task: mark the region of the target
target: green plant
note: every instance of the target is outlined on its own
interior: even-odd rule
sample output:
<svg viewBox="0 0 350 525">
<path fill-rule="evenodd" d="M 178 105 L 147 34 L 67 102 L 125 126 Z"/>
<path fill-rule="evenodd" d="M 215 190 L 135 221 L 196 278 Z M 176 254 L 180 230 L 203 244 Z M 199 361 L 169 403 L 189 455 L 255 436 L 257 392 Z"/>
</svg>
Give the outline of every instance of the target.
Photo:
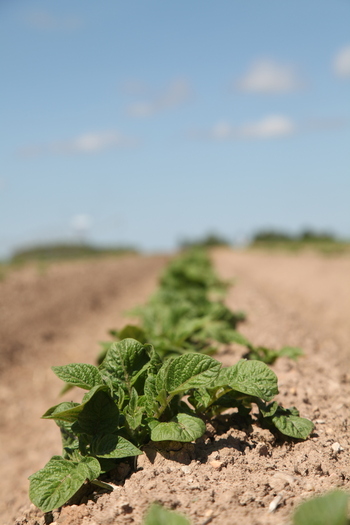
<svg viewBox="0 0 350 525">
<path fill-rule="evenodd" d="M 111 330 L 110 335 L 116 340 L 131 337 L 143 343 L 147 342 L 153 344 L 162 358 L 189 352 L 198 352 L 211 355 L 218 350 L 219 345 L 234 343 L 244 346 L 247 350 L 243 357 L 249 359 L 259 360 L 272 365 L 278 357 L 283 356 L 295 359 L 302 355 L 301 349 L 287 346 L 277 350 L 254 345 L 237 330 L 238 325 L 245 320 L 245 314 L 239 311 L 235 312 L 229 309 L 223 301 L 230 282 L 220 280 L 215 273 L 207 253 L 202 249 L 192 248 L 170 263 L 160 279 L 160 287 L 145 305 L 134 309 L 129 313 L 139 318 L 140 326 L 128 325 L 121 330 Z M 112 342 L 101 342 L 102 349 L 97 362 L 101 362 Z"/>
<path fill-rule="evenodd" d="M 152 504 L 148 510 L 144 518 L 143 525 L 190 525 L 190 523 L 186 517 L 174 511 L 168 510 L 161 506 L 157 504 Z"/>
<path fill-rule="evenodd" d="M 303 351 L 299 348 L 286 346 L 278 350 L 268 348 L 259 346 L 256 347 L 247 341 L 245 345 L 248 349 L 248 351 L 243 357 L 250 359 L 258 360 L 262 361 L 267 364 L 273 364 L 277 358 L 282 357 L 287 357 L 293 360 L 297 360 L 299 357 L 303 356 Z"/>
<path fill-rule="evenodd" d="M 167 267 L 160 280 L 160 285 L 162 289 L 170 291 L 181 290 L 183 295 L 191 297 L 197 293 L 196 299 L 207 296 L 209 292 L 225 293 L 231 283 L 220 279 L 216 274 L 213 268 L 210 260 L 205 250 L 197 248 L 194 248 L 185 252 L 179 257 L 173 260 Z"/>
<path fill-rule="evenodd" d="M 114 330 L 109 331 L 113 338 L 120 340 L 126 337 L 132 337 L 142 342 L 148 342 L 154 345 L 162 358 L 188 352 L 199 352 L 212 355 L 217 349 L 219 344 L 241 341 L 241 337 L 236 329 L 238 324 L 246 318 L 242 312 L 234 312 L 224 305 L 223 298 L 230 283 L 220 280 L 216 275 L 212 267 L 210 260 L 204 250 L 192 249 L 170 263 L 160 280 L 159 290 L 153 295 L 146 305 L 134 309 L 131 313 L 140 319 L 140 327 L 129 325 L 120 331 Z M 101 361 L 111 343 L 103 342 L 99 362 Z"/>
<path fill-rule="evenodd" d="M 348 494 L 339 490 L 335 490 L 327 494 L 310 499 L 299 506 L 293 516 L 293 525 L 349 525 L 350 521 L 348 517 L 348 502 L 349 498 Z"/>
<path fill-rule="evenodd" d="M 61 429 L 63 447 L 63 456 L 54 456 L 45 467 L 30 477 L 30 497 L 33 503 L 46 512 L 60 506 L 69 500 L 86 480 L 100 484 L 99 476 L 113 469 L 120 458 L 133 457 L 143 453 L 140 447 L 149 441 L 167 441 L 190 442 L 200 438 L 206 431 L 205 421 L 230 407 L 236 408 L 250 422 L 255 421 L 292 438 L 306 439 L 314 426 L 310 421 L 299 417 L 295 408 L 285 409 L 271 401 L 278 391 L 276 374 L 262 362 L 241 360 L 235 365 L 225 368 L 212 357 L 196 353 L 187 353 L 163 362 L 152 346 L 132 339 L 124 339 L 111 345 L 99 367 L 87 364 L 75 364 L 53 367 L 54 373 L 66 383 L 88 390 L 80 403 L 64 402 L 51 408 L 43 415 L 43 419 L 53 419 Z M 253 402 L 258 406 L 259 414 L 255 419 L 250 414 Z M 182 398 L 189 395 L 190 405 Z"/>
</svg>

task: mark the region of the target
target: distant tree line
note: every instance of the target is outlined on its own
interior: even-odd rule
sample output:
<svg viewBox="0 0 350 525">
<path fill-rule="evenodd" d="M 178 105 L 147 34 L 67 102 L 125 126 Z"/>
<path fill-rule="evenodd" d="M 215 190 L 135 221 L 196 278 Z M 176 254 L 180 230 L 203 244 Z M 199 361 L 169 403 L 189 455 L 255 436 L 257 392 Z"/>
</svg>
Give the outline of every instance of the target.
<svg viewBox="0 0 350 525">
<path fill-rule="evenodd" d="M 231 244 L 228 240 L 221 236 L 213 233 L 210 233 L 198 239 L 191 239 L 193 240 L 186 239 L 182 240 L 179 244 L 180 248 L 185 249 L 197 247 L 200 248 L 208 248 L 222 246 L 228 246 Z"/>
<path fill-rule="evenodd" d="M 11 263 L 18 263 L 34 261 L 51 261 L 75 259 L 95 256 L 108 255 L 118 255 L 128 253 L 137 253 L 137 249 L 128 246 L 112 247 L 99 247 L 82 244 L 58 243 L 58 244 L 34 246 L 29 248 L 19 250 L 14 253 L 11 259 Z"/>
<path fill-rule="evenodd" d="M 252 239 L 252 243 L 259 243 L 264 242 L 268 243 L 303 242 L 338 242 L 337 238 L 332 233 L 328 232 L 319 232 L 309 229 L 304 230 L 298 234 L 292 234 L 282 231 L 269 229 L 267 230 L 263 230 L 253 235 Z"/>
</svg>

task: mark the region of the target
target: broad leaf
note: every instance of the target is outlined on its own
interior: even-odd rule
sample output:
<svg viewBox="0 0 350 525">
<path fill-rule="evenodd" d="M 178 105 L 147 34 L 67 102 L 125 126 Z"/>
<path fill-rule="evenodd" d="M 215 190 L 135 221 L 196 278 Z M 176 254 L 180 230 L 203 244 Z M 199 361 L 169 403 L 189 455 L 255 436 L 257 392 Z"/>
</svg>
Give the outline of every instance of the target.
<svg viewBox="0 0 350 525">
<path fill-rule="evenodd" d="M 61 435 L 63 452 L 63 456 L 67 459 L 72 453 L 76 448 L 77 450 L 79 445 L 77 437 L 73 432 L 71 427 L 73 423 L 61 420 L 55 420 L 55 422 L 60 429 Z M 76 403 L 68 402 L 60 404 L 64 407 L 61 406 L 62 410 L 67 410 L 74 407 Z"/>
<path fill-rule="evenodd" d="M 258 405 L 260 412 L 264 418 L 274 416 L 276 412 L 279 408 L 279 406 L 277 402 L 273 402 L 269 404 L 265 404 L 262 401 L 258 403 Z"/>
<path fill-rule="evenodd" d="M 159 405 L 156 399 L 157 395 L 156 380 L 156 376 L 152 375 L 148 375 L 147 379 L 146 379 L 144 387 L 145 399 L 145 407 L 148 415 L 151 416 L 155 413 Z"/>
<path fill-rule="evenodd" d="M 305 440 L 313 430 L 314 426 L 310 420 L 293 415 L 278 415 L 278 411 L 276 415 L 272 417 L 272 421 L 278 430 L 285 435 L 298 439 L 302 439 Z"/>
<path fill-rule="evenodd" d="M 121 458 L 137 456 L 142 454 L 142 451 L 135 446 L 129 441 L 123 437 L 112 434 L 106 434 L 102 436 L 97 436 L 92 443 L 92 448 L 94 455 L 100 458 L 115 458 L 113 459 Z"/>
<path fill-rule="evenodd" d="M 86 458 L 86 461 L 78 463 L 66 460 L 59 456 L 53 456 L 44 468 L 29 477 L 30 483 L 29 495 L 32 502 L 44 512 L 50 511 L 61 506 L 69 500 L 77 491 L 82 485 L 86 479 L 95 479 L 100 473 L 100 469 L 98 461 L 94 458 Z"/>
<path fill-rule="evenodd" d="M 346 525 L 349 523 L 348 518 L 348 505 L 349 495 L 346 493 L 339 490 L 336 490 L 322 496 L 316 497 L 300 505 L 297 509 L 293 517 L 293 525 Z"/>
<path fill-rule="evenodd" d="M 146 514 L 144 520 L 143 525 L 190 525 L 190 523 L 185 516 L 181 515 L 176 512 L 166 509 L 157 504 L 152 504 Z"/>
<path fill-rule="evenodd" d="M 100 475 L 101 471 L 99 463 L 97 459 L 92 457 L 83 457 L 80 463 L 79 464 L 81 469 L 85 468 L 86 475 L 86 479 L 91 480 L 95 479 Z"/>
<path fill-rule="evenodd" d="M 195 440 L 202 436 L 206 429 L 205 423 L 200 418 L 183 413 L 180 413 L 169 422 L 163 423 L 159 423 L 152 428 L 151 433 L 151 440 L 154 441 L 167 441 L 165 440 L 184 442 L 190 442 Z"/>
<path fill-rule="evenodd" d="M 193 388 L 204 387 L 209 386 L 216 378 L 222 365 L 218 361 L 208 356 L 191 353 L 174 358 L 167 369 L 164 381 L 164 387 L 168 393 L 174 395 L 179 394 Z"/>
<path fill-rule="evenodd" d="M 304 355 L 303 351 L 300 348 L 296 347 L 292 347 L 286 346 L 282 348 L 281 348 L 279 352 L 279 355 L 289 357 L 290 359 L 297 360 L 299 356 L 300 357 Z"/>
<path fill-rule="evenodd" d="M 52 369 L 57 376 L 62 380 L 70 385 L 79 387 L 83 389 L 89 390 L 95 386 L 103 384 L 103 379 L 97 367 L 90 364 L 73 363 L 68 365 L 62 366 L 53 366 Z"/>
<path fill-rule="evenodd" d="M 226 384 L 232 389 L 242 393 L 260 398 L 266 401 L 269 401 L 278 393 L 277 378 L 276 374 L 265 364 L 259 361 L 253 361 L 240 360 L 237 364 L 222 370 L 215 385 Z"/>
<path fill-rule="evenodd" d="M 143 344 L 147 343 L 147 338 L 146 334 L 144 330 L 138 326 L 128 324 L 130 325 L 126 325 L 123 329 L 118 332 L 118 336 L 122 341 L 122 339 L 131 338 L 138 341 Z"/>
<path fill-rule="evenodd" d="M 44 419 L 51 419 L 63 421 L 70 423 L 73 423 L 77 419 L 79 414 L 83 408 L 83 405 L 76 403 L 71 403 L 63 402 L 48 409 L 42 417 Z"/>
<path fill-rule="evenodd" d="M 213 401 L 213 399 L 210 393 L 206 388 L 200 387 L 200 388 L 193 390 L 188 400 L 195 409 L 200 412 L 204 411 Z"/>
<path fill-rule="evenodd" d="M 168 370 L 174 359 L 175 358 L 169 358 L 164 362 L 162 366 L 159 370 L 156 376 L 155 383 L 156 390 L 159 394 L 162 390 L 166 391 L 164 386 L 166 381 L 166 377 L 168 372 Z"/>
<path fill-rule="evenodd" d="M 96 393 L 100 391 L 104 391 L 108 390 L 108 387 L 104 385 L 97 385 L 84 395 L 83 400 L 81 404 L 75 403 L 71 403 L 72 407 L 67 409 L 67 402 L 60 403 L 60 404 L 50 408 L 42 417 L 44 419 L 51 419 L 65 421 L 69 423 L 75 422 L 78 418 L 85 406 L 89 401 Z"/>
<path fill-rule="evenodd" d="M 136 389 L 132 387 L 128 406 L 126 408 L 123 412 L 124 416 L 126 417 L 127 425 L 130 429 L 135 430 L 140 426 L 145 408 L 143 405 L 144 401 L 146 403 L 145 396 L 138 396 Z"/>
<path fill-rule="evenodd" d="M 108 350 L 105 358 L 100 366 L 100 370 L 103 372 L 107 372 L 113 383 L 118 383 L 126 386 L 127 390 L 131 390 L 132 385 L 136 387 L 136 383 L 140 376 L 140 375 L 145 374 L 149 365 L 150 358 L 149 355 L 149 345 L 143 345 L 138 341 L 129 338 L 112 344 Z"/>
<path fill-rule="evenodd" d="M 75 433 L 84 433 L 92 436 L 103 433 L 112 433 L 117 429 L 119 412 L 118 408 L 113 400 L 107 392 L 102 391 L 98 391 L 84 406 L 72 428 Z"/>
</svg>

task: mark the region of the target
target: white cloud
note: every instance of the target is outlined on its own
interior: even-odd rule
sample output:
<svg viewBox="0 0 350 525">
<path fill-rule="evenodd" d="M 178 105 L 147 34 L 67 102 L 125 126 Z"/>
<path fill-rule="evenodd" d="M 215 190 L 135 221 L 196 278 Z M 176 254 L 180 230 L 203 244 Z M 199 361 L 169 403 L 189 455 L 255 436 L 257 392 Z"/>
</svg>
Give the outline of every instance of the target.
<svg viewBox="0 0 350 525">
<path fill-rule="evenodd" d="M 85 133 L 66 141 L 59 141 L 44 145 L 35 145 L 22 148 L 21 147 L 20 154 L 25 157 L 31 157 L 46 154 L 54 154 L 58 155 L 71 154 L 79 154 L 98 153 L 105 150 L 116 148 L 121 148 L 136 145 L 137 141 L 135 139 L 129 138 L 116 131 L 104 131 L 106 132 L 89 133 Z"/>
<path fill-rule="evenodd" d="M 348 45 L 341 49 L 334 58 L 333 65 L 334 70 L 336 74 L 340 77 L 350 77 L 350 45 Z"/>
<path fill-rule="evenodd" d="M 51 31 L 52 30 L 74 30 L 78 28 L 82 25 L 81 19 L 76 17 L 60 17 L 53 15 L 46 11 L 43 10 L 39 11 L 35 11 L 28 14 L 25 19 L 28 25 L 36 29 Z"/>
<path fill-rule="evenodd" d="M 125 145 L 125 139 L 120 133 L 113 131 L 106 131 L 108 132 L 96 133 L 85 133 L 69 141 L 56 144 L 52 146 L 53 150 L 57 150 L 57 152 L 80 153 L 93 153 L 108 149 Z"/>
<path fill-rule="evenodd" d="M 236 126 L 234 126 L 225 121 L 220 121 L 213 126 L 207 135 L 211 138 L 218 141 L 244 139 L 268 139 L 288 136 L 296 131 L 296 127 L 292 120 L 287 117 L 280 115 L 270 115 L 258 121 L 243 124 Z"/>
<path fill-rule="evenodd" d="M 248 122 L 237 125 L 233 125 L 226 120 L 220 120 L 208 130 L 204 131 L 193 131 L 191 134 L 192 138 L 209 139 L 216 141 L 251 140 L 263 140 L 287 137 L 295 134 L 324 131 L 338 130 L 349 126 L 350 122 L 349 118 L 319 118 L 307 119 L 297 123 L 288 117 L 283 115 L 269 115 L 257 121 Z"/>
<path fill-rule="evenodd" d="M 245 138 L 259 138 L 263 139 L 270 138 L 281 137 L 291 135 L 295 130 L 295 126 L 293 122 L 287 117 L 279 115 L 271 115 L 259 121 L 243 125 L 239 131 L 240 135 Z"/>
<path fill-rule="evenodd" d="M 303 84 L 294 67 L 290 65 L 280 64 L 270 59 L 262 59 L 254 63 L 242 78 L 235 83 L 235 87 L 240 90 L 245 92 L 270 93 L 282 93 L 294 91 L 300 89 Z"/>
<path fill-rule="evenodd" d="M 127 112 L 130 116 L 139 118 L 152 116 L 158 113 L 181 105 L 189 99 L 191 95 L 191 90 L 188 82 L 184 79 L 177 79 L 170 84 L 165 90 L 152 97 L 150 101 L 143 101 L 137 102 L 128 106 Z"/>
</svg>

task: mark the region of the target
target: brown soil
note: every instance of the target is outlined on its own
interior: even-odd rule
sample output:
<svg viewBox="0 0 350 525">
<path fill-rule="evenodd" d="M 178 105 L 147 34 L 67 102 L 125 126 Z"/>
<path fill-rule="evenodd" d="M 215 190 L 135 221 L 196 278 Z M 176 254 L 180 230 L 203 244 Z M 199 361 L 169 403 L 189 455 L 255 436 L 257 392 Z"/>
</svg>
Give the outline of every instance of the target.
<svg viewBox="0 0 350 525">
<path fill-rule="evenodd" d="M 279 359 L 273 367 L 279 379 L 280 394 L 277 399 L 285 406 L 297 406 L 303 416 L 313 420 L 316 430 L 306 442 L 278 441 L 267 431 L 255 427 L 243 429 L 231 415 L 218 421 L 196 445 L 187 445 L 180 450 L 161 451 L 150 448 L 138 461 L 138 470 L 122 483 L 115 482 L 114 493 L 84 497 L 79 505 L 67 506 L 44 517 L 27 501 L 28 475 L 42 467 L 51 456 L 60 452 L 60 440 L 55 424 L 38 419 L 47 408 L 56 403 L 60 384 L 50 370 L 50 366 L 76 361 L 94 362 L 98 340 L 104 339 L 107 329 L 125 324 L 122 312 L 144 301 L 155 286 L 157 274 L 164 263 L 164 258 L 132 258 L 51 266 L 42 276 L 34 268 L 12 273 L 0 284 L 1 360 L 4 370 L 0 389 L 2 442 L 1 446 L 0 511 L 3 523 L 12 523 L 33 525 L 54 522 L 58 525 L 139 525 L 149 502 L 157 501 L 188 515 L 194 525 L 236 525 L 280 525 L 289 523 L 294 507 L 306 498 L 334 487 L 349 489 L 350 476 L 348 416 L 350 403 L 350 326 L 348 320 L 350 308 L 350 257 L 327 258 L 310 254 L 286 255 L 238 252 L 220 250 L 214 256 L 216 267 L 223 277 L 236 277 L 237 281 L 227 298 L 230 307 L 247 311 L 248 321 L 240 328 L 254 343 L 279 348 L 286 345 L 303 347 L 305 356 L 296 363 L 285 358 Z M 235 363 L 244 353 L 239 346 L 221 349 L 218 357 L 226 366 Z"/>
</svg>

